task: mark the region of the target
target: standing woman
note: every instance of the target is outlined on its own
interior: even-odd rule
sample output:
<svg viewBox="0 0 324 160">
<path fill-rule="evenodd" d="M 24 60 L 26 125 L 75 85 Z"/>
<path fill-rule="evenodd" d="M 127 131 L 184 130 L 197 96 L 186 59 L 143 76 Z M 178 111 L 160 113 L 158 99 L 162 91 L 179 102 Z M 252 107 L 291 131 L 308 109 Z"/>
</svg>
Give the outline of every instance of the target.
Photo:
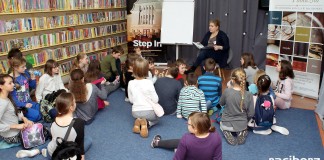
<svg viewBox="0 0 324 160">
<path fill-rule="evenodd" d="M 230 50 L 229 40 L 225 32 L 219 30 L 220 26 L 220 21 L 216 19 L 217 20 L 210 20 L 209 23 L 209 30 L 205 35 L 203 39 L 200 43 L 204 46 L 206 47 L 210 47 L 210 49 L 201 49 L 199 55 L 196 60 L 192 67 L 187 71 L 184 73 L 187 74 L 196 70 L 197 66 L 201 65 L 204 60 L 208 58 L 212 58 L 216 61 L 215 62 L 219 64 L 220 68 L 224 68 L 227 64 L 228 54 L 229 48 Z"/>
</svg>

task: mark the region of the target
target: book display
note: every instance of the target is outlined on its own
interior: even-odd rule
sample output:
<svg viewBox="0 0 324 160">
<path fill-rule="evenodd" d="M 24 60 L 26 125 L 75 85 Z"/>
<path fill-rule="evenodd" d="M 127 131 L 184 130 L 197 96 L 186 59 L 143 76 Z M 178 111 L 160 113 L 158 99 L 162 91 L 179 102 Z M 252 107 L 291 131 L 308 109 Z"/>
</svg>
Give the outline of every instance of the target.
<svg viewBox="0 0 324 160">
<path fill-rule="evenodd" d="M 104 55 L 103 53 L 107 54 L 108 49 L 118 45 L 126 45 L 126 0 L 2 0 L 0 3 L 0 73 L 6 73 L 9 68 L 7 57 L 8 52 L 13 48 L 20 48 L 26 60 L 33 65 L 34 68 L 41 70 L 48 59 L 53 59 L 59 62 L 62 76 L 66 75 L 69 71 L 72 65 L 72 61 L 75 56 L 80 53 L 84 53 L 88 54 L 90 59 L 96 59 L 100 60 Z"/>
</svg>

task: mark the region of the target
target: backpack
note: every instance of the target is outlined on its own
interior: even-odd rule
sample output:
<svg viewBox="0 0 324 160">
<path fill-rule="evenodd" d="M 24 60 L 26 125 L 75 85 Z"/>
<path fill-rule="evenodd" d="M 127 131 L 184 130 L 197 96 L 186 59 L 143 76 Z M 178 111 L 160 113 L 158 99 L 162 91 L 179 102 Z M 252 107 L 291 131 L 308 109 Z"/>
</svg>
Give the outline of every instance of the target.
<svg viewBox="0 0 324 160">
<path fill-rule="evenodd" d="M 273 126 L 274 111 L 273 104 L 271 96 L 267 95 L 259 95 L 257 98 L 255 106 L 255 113 L 254 118 L 255 124 L 259 127 L 255 127 L 254 129 L 259 130 L 265 130 L 271 128 L 272 124 Z"/>
<path fill-rule="evenodd" d="M 61 137 L 57 137 L 56 141 L 57 145 L 57 147 L 53 153 L 52 156 L 52 160 L 56 160 L 71 159 L 81 160 L 81 156 L 82 152 L 81 149 L 76 142 L 71 141 L 67 141 L 67 139 L 70 133 L 72 127 L 75 121 L 75 119 L 73 119 L 70 124 L 66 134 L 65 135 L 63 140 Z"/>
<path fill-rule="evenodd" d="M 53 122 L 53 118 L 49 115 L 49 111 L 54 108 L 55 108 L 55 100 L 57 96 L 64 92 L 67 92 L 63 89 L 59 90 L 55 92 L 54 90 L 52 93 L 46 95 L 44 99 L 41 100 L 40 105 L 40 111 L 43 117 L 43 120 L 48 123 L 49 123 Z"/>
<path fill-rule="evenodd" d="M 24 149 L 29 149 L 34 147 L 39 146 L 45 143 L 45 138 L 43 129 L 43 125 L 40 123 L 35 123 L 30 127 L 23 130 L 21 130 L 21 133 L 22 145 Z"/>
<path fill-rule="evenodd" d="M 49 111 L 54 108 L 55 108 L 55 103 L 53 102 L 51 103 L 46 100 L 47 99 L 42 99 L 44 100 L 41 100 L 40 105 L 40 111 L 42 115 L 44 121 L 48 123 L 49 123 L 53 122 L 53 118 L 49 115 Z"/>
</svg>

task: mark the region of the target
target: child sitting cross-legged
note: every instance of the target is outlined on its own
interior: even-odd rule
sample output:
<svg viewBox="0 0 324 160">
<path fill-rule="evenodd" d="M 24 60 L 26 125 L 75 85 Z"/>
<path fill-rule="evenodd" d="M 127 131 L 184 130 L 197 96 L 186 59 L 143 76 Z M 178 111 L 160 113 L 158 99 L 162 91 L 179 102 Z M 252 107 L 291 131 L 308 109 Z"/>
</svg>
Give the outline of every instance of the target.
<svg viewBox="0 0 324 160">
<path fill-rule="evenodd" d="M 179 99 L 179 95 L 182 88 L 182 87 L 181 83 L 177 80 L 175 78 L 178 74 L 178 68 L 175 66 L 171 66 L 166 69 L 165 77 L 162 77 L 158 79 L 154 85 L 159 98 L 159 103 L 163 108 L 166 115 L 173 114 L 176 112 L 178 99 Z"/>
<path fill-rule="evenodd" d="M 205 61 L 205 65 L 204 68 L 206 71 L 204 74 L 199 77 L 198 78 L 198 86 L 204 93 L 206 100 L 206 104 L 209 115 L 212 115 L 214 111 L 217 111 L 217 106 L 221 96 L 222 92 L 222 79 L 214 74 L 213 71 L 214 71 L 216 66 L 216 62 L 211 58 L 209 58 Z"/>
<path fill-rule="evenodd" d="M 89 83 L 85 83 L 84 78 L 84 72 L 80 69 L 74 69 L 70 74 L 71 79 L 69 85 L 70 92 L 75 96 L 76 105 L 75 116 L 84 120 L 88 124 L 90 124 L 94 118 L 94 117 L 98 110 L 98 107 L 97 98 L 106 99 L 107 97 L 107 92 L 104 86 L 104 85 L 106 81 L 104 78 L 104 80 L 100 82 L 101 86 L 100 89 L 94 84 Z"/>
<path fill-rule="evenodd" d="M 197 76 L 193 73 L 189 73 L 187 76 L 185 84 L 186 84 L 186 87 L 182 88 L 180 92 L 179 99 L 177 107 L 177 118 L 183 118 L 187 119 L 189 115 L 193 112 L 207 112 L 206 107 L 206 103 L 205 96 L 202 90 L 198 89 L 197 86 Z"/>
<path fill-rule="evenodd" d="M 97 89 L 101 89 L 101 82 L 105 80 L 103 74 L 101 73 L 101 69 L 100 64 L 98 60 L 92 60 L 89 65 L 88 71 L 85 74 L 84 78 L 86 83 L 90 83 L 94 84 L 99 88 Z M 98 108 L 99 110 L 104 108 L 104 107 L 109 105 L 109 102 L 104 100 L 99 97 L 97 98 Z"/>
</svg>

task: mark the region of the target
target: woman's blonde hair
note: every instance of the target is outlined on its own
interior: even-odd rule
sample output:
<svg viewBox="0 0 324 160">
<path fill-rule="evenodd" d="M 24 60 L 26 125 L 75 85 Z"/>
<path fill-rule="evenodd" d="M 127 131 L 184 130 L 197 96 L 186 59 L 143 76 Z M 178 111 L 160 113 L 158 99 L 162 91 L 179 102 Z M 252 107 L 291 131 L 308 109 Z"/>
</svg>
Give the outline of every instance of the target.
<svg viewBox="0 0 324 160">
<path fill-rule="evenodd" d="M 243 108 L 244 96 L 246 84 L 246 75 L 245 71 L 241 68 L 236 68 L 238 69 L 234 69 L 231 75 L 231 78 L 235 84 L 239 85 L 241 88 L 241 98 L 240 107 L 242 112 L 243 112 Z"/>
<path fill-rule="evenodd" d="M 216 26 L 220 27 L 220 21 L 217 19 L 213 19 L 215 20 L 210 20 L 209 23 L 212 23 Z"/>
</svg>

